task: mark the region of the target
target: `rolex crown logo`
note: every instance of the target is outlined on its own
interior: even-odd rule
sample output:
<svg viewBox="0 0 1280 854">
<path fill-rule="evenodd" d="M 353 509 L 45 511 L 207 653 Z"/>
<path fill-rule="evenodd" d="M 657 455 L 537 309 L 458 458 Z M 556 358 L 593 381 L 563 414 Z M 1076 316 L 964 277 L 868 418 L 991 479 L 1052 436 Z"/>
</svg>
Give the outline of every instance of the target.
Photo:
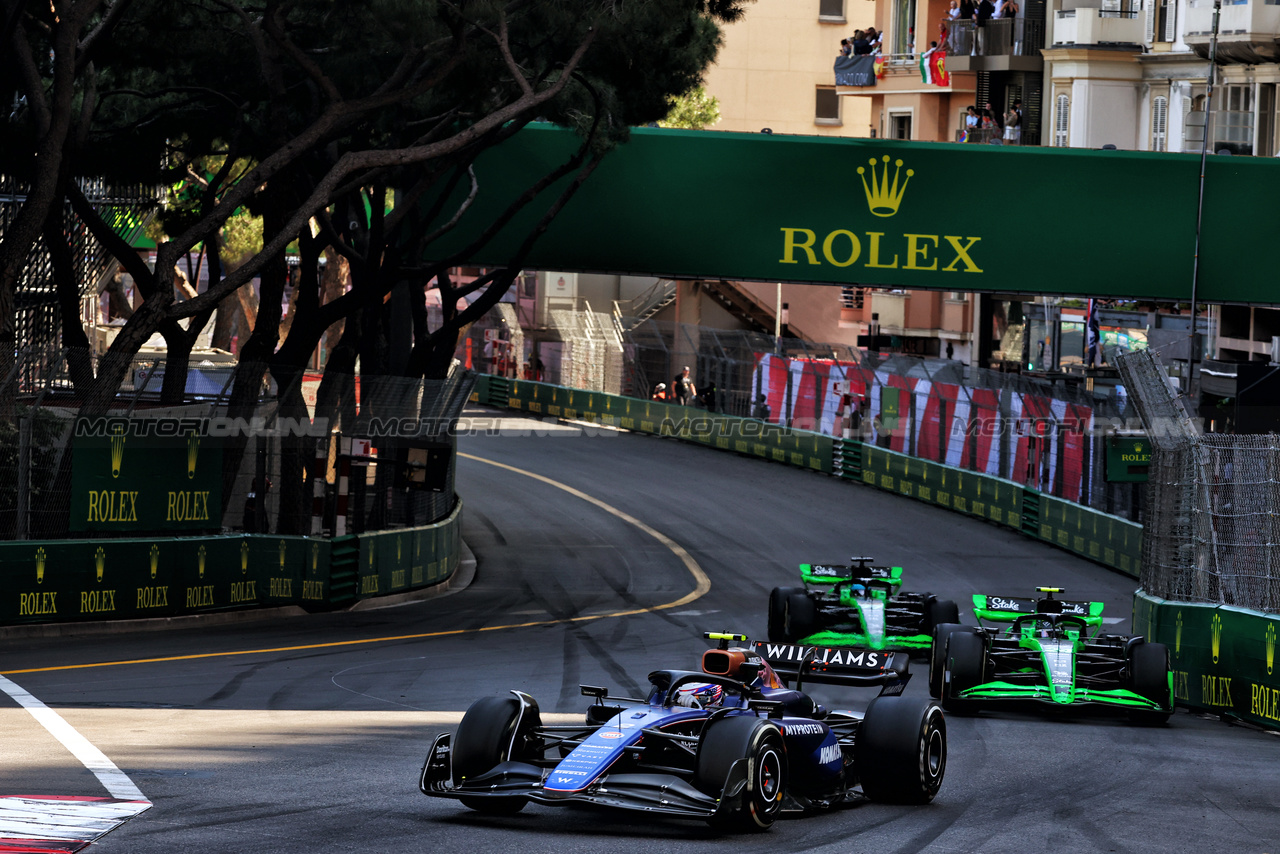
<svg viewBox="0 0 1280 854">
<path fill-rule="evenodd" d="M 286 540 L 281 540 L 279 544 L 279 564 L 282 571 L 284 569 L 286 561 Z"/>
<path fill-rule="evenodd" d="M 1139 454 L 1143 453 L 1145 447 L 1141 443 L 1137 443 L 1134 447 L 1136 453 Z"/>
<path fill-rule="evenodd" d="M 197 552 L 198 560 L 198 577 L 203 578 L 205 571 L 207 553 L 205 545 L 200 545 Z"/>
<path fill-rule="evenodd" d="M 46 561 L 47 556 L 44 548 L 40 547 L 36 551 L 35 555 L 36 561 L 37 584 L 42 583 L 45 571 Z"/>
<path fill-rule="evenodd" d="M 152 544 L 150 551 L 150 578 L 155 579 L 157 575 L 158 566 L 159 550 L 158 545 Z"/>
<path fill-rule="evenodd" d="M 188 479 L 193 479 L 195 474 L 198 455 L 200 437 L 194 430 L 188 433 L 187 442 L 187 473 Z"/>
<path fill-rule="evenodd" d="M 103 580 L 105 565 L 105 550 L 101 547 L 97 547 L 95 554 L 96 581 L 100 582 Z"/>
<path fill-rule="evenodd" d="M 313 572 L 318 569 L 319 547 L 319 543 L 313 543 L 312 548 L 312 553 L 311 568 Z"/>
<path fill-rule="evenodd" d="M 1179 611 L 1176 618 L 1175 641 L 1175 655 L 1180 656 L 1183 622 L 1182 612 Z"/>
<path fill-rule="evenodd" d="M 402 561 L 402 549 L 403 543 L 401 537 L 397 537 L 396 542 L 397 562 Z"/>
<path fill-rule="evenodd" d="M 114 424 L 111 429 L 110 442 L 111 456 L 112 478 L 119 478 L 122 465 L 124 447 L 126 438 L 124 425 L 120 424 Z"/>
<path fill-rule="evenodd" d="M 1267 674 L 1272 675 L 1274 666 L 1276 641 L 1277 635 L 1276 628 L 1274 623 L 1268 623 L 1265 634 L 1265 639 Z"/>
<path fill-rule="evenodd" d="M 241 544 L 240 553 L 242 574 L 246 574 L 249 556 L 250 548 L 247 540 L 243 540 Z"/>
<path fill-rule="evenodd" d="M 1222 630 L 1222 623 L 1220 615 L 1215 613 L 1212 620 L 1211 627 L 1212 657 L 1213 663 L 1217 664 L 1219 660 L 1220 654 Z"/>
<path fill-rule="evenodd" d="M 904 162 L 900 159 L 894 161 L 894 171 L 890 179 L 890 156 L 884 155 L 881 161 L 882 165 L 877 175 L 877 162 L 875 158 L 870 158 L 870 182 L 868 183 L 867 171 L 866 167 L 859 167 L 857 171 L 861 177 L 870 212 L 878 217 L 891 217 L 897 213 L 909 180 L 914 174 L 914 170 L 906 169 L 904 178 L 902 167 Z"/>
</svg>

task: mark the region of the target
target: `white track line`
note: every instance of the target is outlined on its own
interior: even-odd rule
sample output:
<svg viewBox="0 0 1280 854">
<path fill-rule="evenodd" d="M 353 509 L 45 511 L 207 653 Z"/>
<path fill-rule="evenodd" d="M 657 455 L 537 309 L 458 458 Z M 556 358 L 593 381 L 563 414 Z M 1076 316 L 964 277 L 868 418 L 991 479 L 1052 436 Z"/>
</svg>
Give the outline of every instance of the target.
<svg viewBox="0 0 1280 854">
<path fill-rule="evenodd" d="M 94 774 L 113 798 L 124 800 L 143 801 L 147 799 L 130 778 L 126 775 L 99 750 L 54 711 L 32 695 L 5 677 L 0 676 L 0 688 L 27 711 L 79 761 Z"/>
</svg>

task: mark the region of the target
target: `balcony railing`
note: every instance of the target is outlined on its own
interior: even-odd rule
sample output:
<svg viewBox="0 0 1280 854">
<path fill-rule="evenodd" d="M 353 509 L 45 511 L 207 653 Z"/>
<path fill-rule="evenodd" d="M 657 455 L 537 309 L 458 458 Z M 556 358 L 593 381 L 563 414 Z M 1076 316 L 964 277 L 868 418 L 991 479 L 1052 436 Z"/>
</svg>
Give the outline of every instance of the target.
<svg viewBox="0 0 1280 854">
<path fill-rule="evenodd" d="M 1114 44 L 1139 44 L 1143 43 L 1145 22 L 1136 11 L 1085 8 L 1057 11 L 1053 36 L 1055 44 L 1071 45 Z"/>
<path fill-rule="evenodd" d="M 980 56 L 1038 56 L 1044 45 L 1044 22 L 1019 18 L 990 19 L 978 28 L 973 20 L 959 20 L 952 23 L 946 46 L 949 55 L 966 54 Z"/>
</svg>

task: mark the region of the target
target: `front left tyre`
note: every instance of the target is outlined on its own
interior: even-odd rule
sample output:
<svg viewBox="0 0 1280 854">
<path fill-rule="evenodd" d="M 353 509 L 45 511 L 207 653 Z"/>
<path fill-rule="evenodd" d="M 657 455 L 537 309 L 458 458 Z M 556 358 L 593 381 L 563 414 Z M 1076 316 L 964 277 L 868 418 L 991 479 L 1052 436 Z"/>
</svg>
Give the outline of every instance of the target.
<svg viewBox="0 0 1280 854">
<path fill-rule="evenodd" d="M 947 750 L 945 717 L 937 703 L 924 698 L 884 695 L 872 699 L 857 732 L 855 750 L 856 765 L 863 792 L 873 801 L 902 804 L 926 804 L 936 796 L 945 774 Z"/>
<path fill-rule="evenodd" d="M 708 821 L 713 827 L 730 832 L 753 832 L 767 830 L 780 814 L 786 785 L 787 767 L 783 736 L 777 724 L 751 715 L 720 718 L 709 725 L 699 745 L 695 783 L 701 790 L 717 798 L 732 798 Z M 725 791 L 730 772 L 738 760 L 746 760 L 746 780 L 740 793 Z"/>
<path fill-rule="evenodd" d="M 1130 713 L 1133 722 L 1151 725 L 1166 723 L 1172 712 L 1173 700 L 1171 688 L 1168 650 L 1165 644 L 1151 642 L 1135 644 L 1129 653 L 1128 662 L 1131 690 L 1147 699 L 1160 705 L 1163 710 L 1136 710 Z"/>
<path fill-rule="evenodd" d="M 775 587 L 770 594 L 768 607 L 767 630 L 769 642 L 779 643 L 788 641 L 785 630 L 786 623 L 787 601 L 792 594 L 797 592 L 797 588 L 787 587 Z"/>
</svg>

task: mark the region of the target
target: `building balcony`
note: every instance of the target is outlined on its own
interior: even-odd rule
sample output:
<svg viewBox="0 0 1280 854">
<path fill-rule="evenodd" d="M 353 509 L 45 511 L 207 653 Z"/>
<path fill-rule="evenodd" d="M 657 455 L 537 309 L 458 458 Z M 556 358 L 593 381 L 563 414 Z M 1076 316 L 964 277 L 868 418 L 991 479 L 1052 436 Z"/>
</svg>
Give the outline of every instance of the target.
<svg viewBox="0 0 1280 854">
<path fill-rule="evenodd" d="M 1141 45 L 1145 37 L 1145 22 L 1138 11 L 1107 10 L 1094 8 L 1078 8 L 1056 11 L 1052 37 L 1054 46 L 1081 45 Z"/>
<path fill-rule="evenodd" d="M 979 29 L 972 20 L 961 20 L 953 22 L 947 41 L 946 68 L 951 72 L 978 71 L 1020 71 L 1037 72 L 1043 69 L 1041 50 L 1044 46 L 1044 22 L 1017 18 L 990 19 Z"/>
<path fill-rule="evenodd" d="M 1254 0 L 1249 3 L 1223 3 L 1220 14 L 1217 58 L 1219 62 L 1246 64 L 1274 63 L 1280 60 L 1280 44 L 1276 43 L 1280 31 L 1280 6 Z M 1213 4 L 1207 0 L 1191 0 L 1186 11 L 1184 40 L 1197 55 L 1207 59 L 1209 53 L 1213 24 Z"/>
</svg>

